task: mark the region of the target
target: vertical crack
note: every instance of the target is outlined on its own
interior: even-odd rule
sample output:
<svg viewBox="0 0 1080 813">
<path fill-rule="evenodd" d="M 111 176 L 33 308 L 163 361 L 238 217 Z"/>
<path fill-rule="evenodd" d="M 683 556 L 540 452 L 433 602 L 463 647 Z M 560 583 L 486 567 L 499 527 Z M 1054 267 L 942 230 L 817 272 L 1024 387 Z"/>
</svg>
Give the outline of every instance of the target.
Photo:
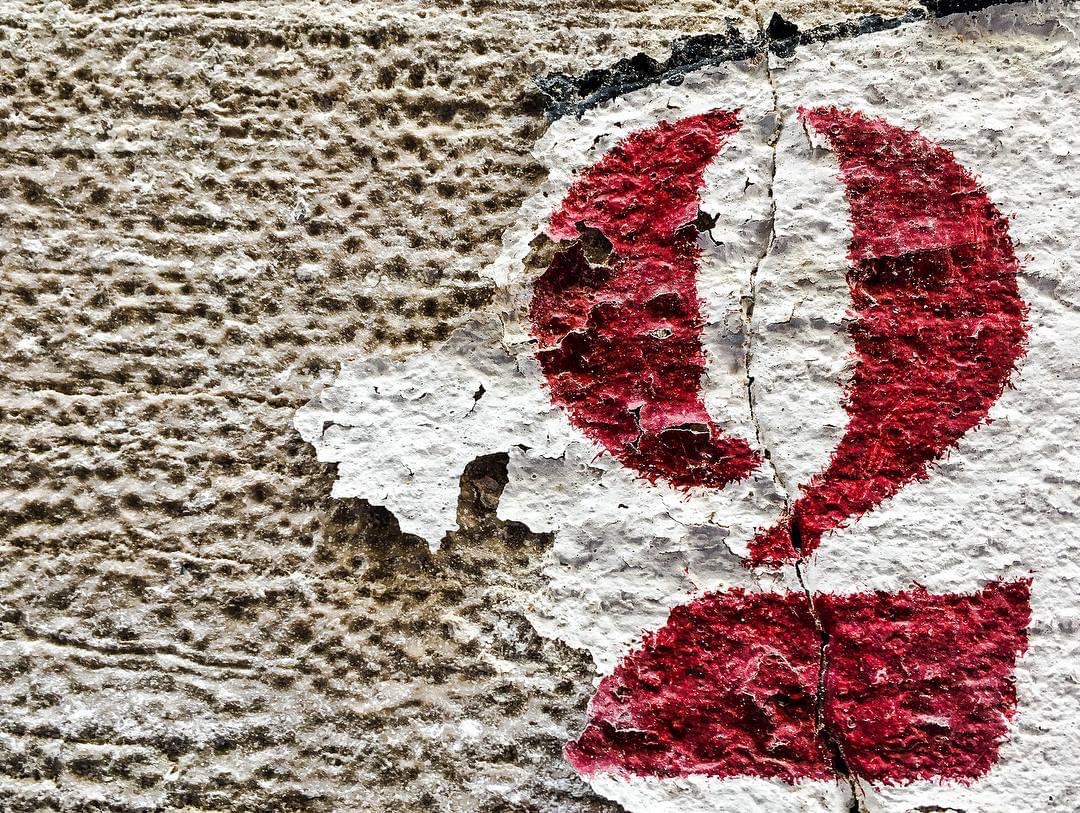
<svg viewBox="0 0 1080 813">
<path fill-rule="evenodd" d="M 771 149 L 768 188 L 769 203 L 768 232 L 762 251 L 751 269 L 749 284 L 749 295 L 743 299 L 744 363 L 750 416 L 755 428 L 757 443 L 772 471 L 774 481 L 782 492 L 790 508 L 793 492 L 776 465 L 765 442 L 762 429 L 757 417 L 752 367 L 753 357 L 753 318 L 758 289 L 757 282 L 759 270 L 771 251 L 776 231 L 776 203 L 774 191 L 776 177 L 778 146 L 783 124 L 777 84 L 771 63 L 771 53 L 767 50 L 764 55 L 766 72 L 772 94 L 774 127 L 767 142 Z M 865 794 L 848 763 L 841 744 L 830 732 L 825 715 L 826 682 L 830 636 L 822 621 L 813 594 L 809 588 L 804 571 L 806 559 L 803 555 L 800 525 L 797 517 L 791 517 L 791 543 L 798 556 L 795 565 L 795 572 L 800 588 L 806 597 L 819 642 L 819 669 L 815 700 L 815 728 L 829 751 L 838 780 L 848 784 L 851 796 L 848 813 L 866 813 Z M 759 24 L 764 32 L 765 22 L 759 18 Z"/>
<path fill-rule="evenodd" d="M 789 505 L 791 492 L 786 481 L 773 461 L 771 452 L 764 440 L 763 432 L 757 417 L 752 365 L 753 355 L 753 319 L 757 293 L 757 279 L 760 268 L 770 252 L 775 236 L 776 204 L 774 195 L 777 161 L 777 147 L 782 128 L 777 85 L 770 64 L 770 56 L 767 51 L 764 55 L 764 63 L 772 97 L 773 130 L 767 142 L 771 150 L 768 171 L 767 191 L 769 202 L 767 233 L 761 253 L 756 259 L 750 271 L 748 296 L 743 297 L 742 306 L 744 366 L 750 418 L 754 426 L 757 444 L 771 470 L 774 482 L 783 495 Z M 764 31 L 764 22 L 759 17 L 759 24 Z"/>
<path fill-rule="evenodd" d="M 865 795 L 857 777 L 851 770 L 841 744 L 832 734 L 825 718 L 826 681 L 827 674 L 830 634 L 823 624 L 812 592 L 807 584 L 804 572 L 805 558 L 800 557 L 795 564 L 795 570 L 799 585 L 806 597 L 811 615 L 819 640 L 819 668 L 815 702 L 815 726 L 833 761 L 833 767 L 839 779 L 847 783 L 851 796 L 850 806 L 847 813 L 868 813 L 864 803 Z M 798 539 L 797 523 L 792 522 L 792 544 L 800 551 L 801 540 Z"/>
</svg>

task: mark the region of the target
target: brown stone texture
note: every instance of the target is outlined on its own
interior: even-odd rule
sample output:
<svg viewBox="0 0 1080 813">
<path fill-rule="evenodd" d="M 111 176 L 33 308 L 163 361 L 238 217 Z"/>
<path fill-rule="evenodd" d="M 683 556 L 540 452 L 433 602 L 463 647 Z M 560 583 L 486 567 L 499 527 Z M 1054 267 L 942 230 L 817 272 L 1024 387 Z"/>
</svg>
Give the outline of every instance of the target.
<svg viewBox="0 0 1080 813">
<path fill-rule="evenodd" d="M 379 349 L 416 350 L 440 338 L 490 296 L 477 273 L 494 255 L 518 205 L 543 179 L 528 151 L 546 124 L 531 78 L 551 70 L 581 72 L 644 49 L 661 58 L 672 36 L 715 30 L 726 16 L 761 19 L 753 5 L 635 0 L 464 2 L 18 2 L 0 4 L 0 306 L 3 310 L 0 598 L 0 810 L 102 810 L 612 811 L 562 762 L 560 746 L 581 727 L 594 673 L 588 656 L 537 636 L 523 614 L 548 540 L 493 520 L 504 475 L 498 458 L 481 460 L 463 477 L 462 530 L 433 555 L 419 539 L 402 536 L 385 510 L 328 496 L 333 475 L 291 429 L 292 414 L 343 361 Z"/>
</svg>

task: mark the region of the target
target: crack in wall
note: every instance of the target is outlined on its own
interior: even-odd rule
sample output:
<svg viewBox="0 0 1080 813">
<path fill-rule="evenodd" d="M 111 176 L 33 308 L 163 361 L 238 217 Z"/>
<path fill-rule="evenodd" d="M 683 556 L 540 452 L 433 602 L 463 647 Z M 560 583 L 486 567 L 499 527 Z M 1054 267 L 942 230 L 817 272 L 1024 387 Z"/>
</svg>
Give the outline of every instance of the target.
<svg viewBox="0 0 1080 813">
<path fill-rule="evenodd" d="M 770 52 L 764 55 L 766 73 L 772 94 L 774 127 L 768 141 L 771 151 L 768 186 L 769 205 L 768 231 L 762 251 L 751 269 L 750 275 L 749 294 L 743 303 L 744 347 L 744 362 L 750 417 L 755 429 L 757 443 L 772 471 L 773 479 L 790 507 L 793 492 L 773 460 L 758 419 L 752 367 L 753 353 L 753 317 L 757 294 L 757 280 L 760 269 L 770 253 L 776 235 L 776 210 L 775 187 L 777 166 L 778 144 L 782 131 L 783 122 L 776 77 L 773 72 Z M 819 668 L 814 707 L 816 730 L 830 753 L 838 779 L 847 783 L 852 797 L 848 813 L 868 813 L 864 803 L 865 794 L 849 765 L 840 743 L 829 731 L 825 718 L 825 699 L 828 662 L 829 634 L 823 624 L 811 591 L 806 581 L 804 570 L 806 559 L 802 554 L 802 542 L 798 519 L 793 516 L 791 524 L 791 544 L 800 557 L 795 564 L 795 572 L 800 588 L 804 593 L 819 641 Z M 759 24 L 765 32 L 765 22 L 759 18 Z"/>
<path fill-rule="evenodd" d="M 790 505 L 791 492 L 785 479 L 773 461 L 771 452 L 765 441 L 763 432 L 757 417 L 754 378 L 751 369 L 753 354 L 753 319 L 757 293 L 757 279 L 760 268 L 769 254 L 775 237 L 776 205 L 774 194 L 777 160 L 777 147 L 782 129 L 782 117 L 780 113 L 778 92 L 770 61 L 769 54 L 764 55 L 764 64 L 772 95 L 772 114 L 774 118 L 774 126 L 767 143 L 771 149 L 767 187 L 769 210 L 766 236 L 762 250 L 751 269 L 749 277 L 749 295 L 743 298 L 742 308 L 744 339 L 744 367 L 750 418 L 754 426 L 757 444 L 770 468 L 774 482 L 783 494 L 786 503 Z M 759 17 L 759 21 L 764 31 L 764 23 Z"/>
<path fill-rule="evenodd" d="M 831 733 L 825 719 L 825 708 L 826 682 L 830 636 L 823 624 L 812 592 L 807 585 L 803 568 L 805 558 L 801 558 L 795 562 L 795 570 L 798 583 L 806 598 L 811 616 L 819 639 L 819 661 L 818 682 L 815 699 L 815 726 L 819 736 L 826 746 L 833 761 L 833 768 L 837 774 L 838 779 L 847 783 L 851 794 L 851 800 L 847 813 L 868 813 L 864 803 L 865 795 L 857 777 L 851 770 L 841 744 Z M 798 538 L 797 525 L 793 524 L 792 543 L 796 550 L 800 550 L 801 542 Z"/>
</svg>

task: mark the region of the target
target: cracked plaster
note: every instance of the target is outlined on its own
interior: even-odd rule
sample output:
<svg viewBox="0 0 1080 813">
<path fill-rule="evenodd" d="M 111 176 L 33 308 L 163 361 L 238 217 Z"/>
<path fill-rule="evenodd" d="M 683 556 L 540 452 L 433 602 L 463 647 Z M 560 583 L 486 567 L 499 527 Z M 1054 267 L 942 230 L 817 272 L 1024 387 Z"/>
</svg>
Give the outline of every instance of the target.
<svg viewBox="0 0 1080 813">
<path fill-rule="evenodd" d="M 1052 517 L 1015 488 L 1040 472 L 1067 471 L 1073 450 L 1039 440 L 1067 426 L 1045 413 L 1031 381 L 1059 393 L 1059 405 L 1075 399 L 1068 358 L 1054 351 L 1078 331 L 1066 269 L 1076 255 L 1052 229 L 1079 176 L 1053 169 L 1073 141 L 1069 77 L 1077 71 L 1071 7 L 1016 5 L 803 49 L 789 58 L 773 56 L 701 69 L 679 84 L 634 91 L 575 118 L 555 121 L 534 149 L 550 177 L 505 236 L 503 254 L 486 272 L 495 285 L 497 319 L 480 317 L 463 339 L 411 360 L 395 374 L 422 381 L 435 398 L 419 425 L 400 399 L 366 434 L 410 439 L 424 425 L 444 437 L 436 469 L 385 495 L 385 503 L 435 544 L 452 522 L 449 490 L 459 465 L 482 451 L 509 451 L 509 481 L 499 515 L 556 536 L 529 618 L 540 632 L 591 652 L 599 673 L 606 673 L 642 633 L 661 624 L 668 608 L 701 590 L 737 586 L 755 590 L 852 591 L 921 585 L 940 590 L 969 590 L 1001 576 L 1035 575 L 1032 650 L 1017 669 L 1022 701 L 1018 727 L 992 774 L 966 787 L 925 781 L 898 787 L 787 785 L 759 780 L 592 780 L 595 789 L 633 810 L 743 809 L 760 803 L 773 810 L 841 810 L 854 795 L 866 811 L 902 811 L 936 805 L 989 813 L 1003 806 L 1057 811 L 1074 792 L 1066 765 L 1074 734 L 1064 720 L 1073 698 L 1058 672 L 1073 644 L 1053 620 L 1070 601 L 1072 511 L 1041 533 L 1033 548 L 1007 527 Z M 740 561 L 753 530 L 769 521 L 828 456 L 846 424 L 840 395 L 850 353 L 845 332 L 848 217 L 834 163 L 794 118 L 798 106 L 844 103 L 920 131 L 948 147 L 983 180 L 998 206 L 1014 217 L 1011 228 L 1025 267 L 1024 288 L 1034 326 L 1029 359 L 992 414 L 992 425 L 970 434 L 930 475 L 826 543 L 812 560 L 773 572 L 747 571 Z M 709 171 L 700 209 L 717 220 L 703 237 L 699 289 L 706 306 L 707 404 L 737 427 L 751 425 L 772 469 L 718 493 L 681 492 L 635 479 L 570 428 L 563 414 L 547 405 L 523 321 L 531 279 L 521 261 L 575 175 L 624 136 L 653 122 L 726 107 L 741 109 L 744 125 Z M 297 417 L 297 425 L 325 459 L 343 466 L 335 493 L 378 500 L 369 485 L 372 446 L 359 435 L 342 444 L 320 440 L 319 425 L 339 426 L 372 409 L 373 399 L 355 394 L 377 361 L 352 367 Z M 462 410 L 481 379 L 485 396 L 475 403 L 479 433 L 446 418 Z M 1037 753 L 1050 760 L 1046 771 L 1031 776 L 1023 762 Z M 360 398 L 345 411 L 334 408 L 338 391 Z M 440 519 L 426 499 L 445 490 Z M 508 376 L 488 385 L 489 362 Z M 1051 487 L 1042 498 L 1065 510 Z M 993 526 L 1000 528 L 994 543 L 983 542 Z M 1058 145 L 1041 164 L 1047 142 Z"/>
<path fill-rule="evenodd" d="M 319 465 L 290 424 L 293 413 L 342 360 L 363 356 L 400 360 L 440 341 L 502 291 L 476 275 L 499 253 L 501 236 L 546 176 L 545 160 L 529 153 L 547 126 L 533 80 L 554 71 L 578 74 L 643 50 L 662 62 L 673 39 L 721 30 L 729 17 L 750 38 L 775 9 L 803 30 L 868 13 L 904 15 L 909 2 L 641 2 L 637 0 L 358 3 L 233 1 L 207 4 L 113 0 L 11 2 L 0 11 L 3 215 L 5 427 L 0 610 L 0 807 L 14 811 L 107 810 L 614 811 L 559 758 L 559 746 L 582 726 L 595 660 L 535 630 L 567 627 L 546 608 L 569 607 L 587 624 L 600 617 L 624 643 L 694 593 L 746 578 L 719 528 L 662 524 L 661 536 L 643 540 L 630 523 L 625 547 L 605 565 L 622 587 L 574 604 L 596 552 L 567 546 L 556 558 L 551 537 L 495 521 L 506 465 L 488 456 L 460 473 L 453 531 L 436 551 L 399 530 L 396 517 L 357 498 L 329 498 L 336 467 Z M 1016 578 L 1036 569 L 1031 646 L 1018 674 L 1022 708 L 1000 767 L 979 787 L 869 789 L 866 806 L 891 811 L 1076 810 L 1075 722 L 1075 457 L 1071 442 L 1077 408 L 1072 321 L 1079 306 L 1073 239 L 1074 71 L 1073 17 L 1052 2 L 1013 28 L 1009 11 L 912 27 L 895 51 L 887 37 L 810 49 L 806 64 L 773 62 L 796 103 L 821 82 L 823 100 L 848 89 L 893 118 L 942 139 L 988 182 L 1025 255 L 1024 295 L 1034 304 L 1034 356 L 994 414 L 995 424 L 970 436 L 933 474 L 820 550 L 807 584 L 817 590 L 976 589 L 992 574 Z M 845 373 L 843 257 L 849 230 L 833 167 L 786 127 L 792 146 L 778 166 L 782 234 L 760 271 L 754 321 L 755 411 L 765 440 L 795 484 L 820 466 L 844 426 L 837 385 Z M 760 177 L 751 160 L 711 168 L 717 184 L 743 171 L 748 219 L 720 217 L 705 270 L 715 295 L 709 331 L 719 410 L 742 395 L 742 281 L 727 280 L 725 262 L 745 271 L 764 246 Z M 669 782 L 594 780 L 596 789 L 636 810 L 847 810 L 844 787 L 694 779 Z M 581 504 L 567 495 L 555 518 L 606 505 L 607 491 Z M 584 145 L 561 154 L 577 170 L 596 157 Z M 801 225 L 813 231 L 801 250 L 790 249 Z M 668 115 L 658 102 L 636 124 Z M 1024 436 L 1023 454 L 1008 451 L 1013 436 Z"/>
</svg>

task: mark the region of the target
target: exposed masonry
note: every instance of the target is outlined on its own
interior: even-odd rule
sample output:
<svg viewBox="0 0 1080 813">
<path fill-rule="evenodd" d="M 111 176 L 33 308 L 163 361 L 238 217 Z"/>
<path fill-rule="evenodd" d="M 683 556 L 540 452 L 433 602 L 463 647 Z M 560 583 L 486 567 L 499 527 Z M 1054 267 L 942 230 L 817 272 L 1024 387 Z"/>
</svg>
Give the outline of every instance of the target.
<svg viewBox="0 0 1080 813">
<path fill-rule="evenodd" d="M 786 57 L 793 55 L 798 47 L 816 43 L 847 39 L 871 33 L 893 29 L 909 24 L 959 13 L 975 12 L 992 6 L 1026 2 L 1031 0 L 920 0 L 919 4 L 902 15 L 893 17 L 871 14 L 838 23 L 816 26 L 805 31 L 775 12 L 756 37 L 747 39 L 732 19 L 727 19 L 725 32 L 679 38 L 673 41 L 669 58 L 662 63 L 643 53 L 617 61 L 611 67 L 591 70 L 577 77 L 557 72 L 537 79 L 535 84 L 549 99 L 547 113 L 552 119 L 581 114 L 599 104 L 654 84 L 680 85 L 687 75 L 704 67 L 748 59 L 767 52 Z"/>
</svg>

